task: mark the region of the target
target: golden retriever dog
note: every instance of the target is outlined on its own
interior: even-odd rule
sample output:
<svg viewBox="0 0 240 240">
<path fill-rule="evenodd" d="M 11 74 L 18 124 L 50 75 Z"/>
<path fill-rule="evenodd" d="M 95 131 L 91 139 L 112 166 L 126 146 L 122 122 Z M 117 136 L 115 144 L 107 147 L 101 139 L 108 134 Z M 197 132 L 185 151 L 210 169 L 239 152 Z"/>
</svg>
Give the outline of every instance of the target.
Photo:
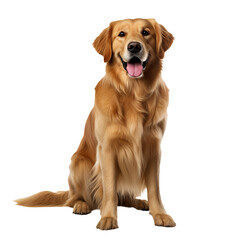
<svg viewBox="0 0 240 240">
<path fill-rule="evenodd" d="M 16 200 L 18 205 L 33 207 L 56 206 L 68 206 L 73 208 L 73 213 L 80 214 L 87 214 L 96 209 L 100 209 L 101 218 L 97 225 L 99 229 L 105 230 L 118 228 L 117 217 L 117 206 L 133 207 L 142 210 L 149 210 L 154 220 L 155 225 L 160 226 L 172 227 L 176 225 L 171 216 L 166 213 L 161 199 L 159 187 L 159 171 L 161 154 L 160 145 L 166 127 L 167 109 L 169 98 L 168 88 L 161 78 L 162 60 L 172 43 L 175 37 L 153 19 L 127 19 L 113 22 L 95 39 L 93 45 L 97 52 L 103 56 L 106 63 L 106 74 L 98 83 L 95 89 L 95 104 L 86 122 L 84 135 L 78 148 L 71 158 L 69 181 L 69 191 L 53 193 L 48 191 L 41 192 L 27 198 Z M 147 187 L 148 201 L 137 199 L 140 194 Z"/>
</svg>

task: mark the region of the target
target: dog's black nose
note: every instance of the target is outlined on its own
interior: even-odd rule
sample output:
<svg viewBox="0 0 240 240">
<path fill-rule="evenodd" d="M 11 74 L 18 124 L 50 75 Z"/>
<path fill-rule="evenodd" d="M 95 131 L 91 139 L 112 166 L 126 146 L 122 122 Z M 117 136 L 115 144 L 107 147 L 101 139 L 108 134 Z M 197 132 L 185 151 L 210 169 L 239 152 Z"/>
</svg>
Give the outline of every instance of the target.
<svg viewBox="0 0 240 240">
<path fill-rule="evenodd" d="M 140 52 L 142 48 L 141 43 L 137 42 L 130 42 L 128 45 L 128 51 L 132 53 L 136 53 Z"/>
</svg>

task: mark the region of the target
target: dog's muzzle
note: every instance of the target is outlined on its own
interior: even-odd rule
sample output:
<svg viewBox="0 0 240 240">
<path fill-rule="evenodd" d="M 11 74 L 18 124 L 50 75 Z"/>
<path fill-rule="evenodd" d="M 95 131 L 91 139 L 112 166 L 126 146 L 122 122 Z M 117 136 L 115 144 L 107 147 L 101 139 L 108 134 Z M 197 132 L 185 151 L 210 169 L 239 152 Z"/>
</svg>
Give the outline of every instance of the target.
<svg viewBox="0 0 240 240">
<path fill-rule="evenodd" d="M 143 76 L 143 72 L 145 69 L 147 65 L 147 63 L 149 59 L 149 56 L 146 61 L 141 61 L 140 57 L 134 56 L 127 62 L 124 61 L 120 55 L 119 56 L 122 62 L 123 67 L 127 72 L 130 77 L 135 78 L 139 78 Z"/>
</svg>

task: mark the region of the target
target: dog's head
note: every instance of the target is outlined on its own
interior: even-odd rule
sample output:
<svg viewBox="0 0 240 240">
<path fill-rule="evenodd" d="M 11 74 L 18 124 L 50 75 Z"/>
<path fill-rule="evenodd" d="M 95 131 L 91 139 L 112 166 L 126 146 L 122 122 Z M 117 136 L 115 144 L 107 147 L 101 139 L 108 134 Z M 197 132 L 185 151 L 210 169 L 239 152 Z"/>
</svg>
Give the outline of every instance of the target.
<svg viewBox="0 0 240 240">
<path fill-rule="evenodd" d="M 93 44 L 97 52 L 103 56 L 106 63 L 117 65 L 126 74 L 131 78 L 140 78 L 144 76 L 145 68 L 147 70 L 152 63 L 157 62 L 163 58 L 165 52 L 171 45 L 174 39 L 171 33 L 168 32 L 163 26 L 159 24 L 153 19 L 129 19 L 113 22 L 112 22 L 108 28 L 104 29 L 102 33 L 96 38 Z"/>
</svg>

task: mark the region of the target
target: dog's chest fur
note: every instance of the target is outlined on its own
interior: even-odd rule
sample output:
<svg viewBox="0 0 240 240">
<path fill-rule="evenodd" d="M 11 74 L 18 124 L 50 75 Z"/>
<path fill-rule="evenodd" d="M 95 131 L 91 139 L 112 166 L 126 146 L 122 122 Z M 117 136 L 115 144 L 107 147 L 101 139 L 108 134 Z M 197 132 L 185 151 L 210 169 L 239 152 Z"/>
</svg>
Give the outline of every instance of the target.
<svg viewBox="0 0 240 240">
<path fill-rule="evenodd" d="M 147 142 L 149 137 L 161 138 L 162 134 L 159 124 L 166 116 L 167 105 L 168 101 L 168 91 L 164 83 L 157 88 L 150 95 L 144 95 L 140 92 L 132 91 L 132 94 L 124 95 L 118 94 L 109 86 L 102 83 L 96 87 L 96 94 L 97 104 L 95 104 L 96 119 L 95 120 L 97 142 L 101 147 L 108 138 L 108 136 L 114 136 L 114 141 L 111 139 L 111 145 L 114 149 L 119 169 L 118 180 L 118 192 L 124 193 L 126 191 L 137 196 L 144 187 L 144 172 L 147 165 L 147 161 L 144 157 L 143 147 L 143 141 Z M 103 94 L 102 88 L 107 88 L 108 95 Z"/>
<path fill-rule="evenodd" d="M 119 149 L 118 156 L 118 164 L 121 171 L 119 179 L 119 186 L 120 191 L 126 191 L 126 190 L 135 195 L 137 195 L 141 192 L 144 187 L 143 176 L 147 163 L 147 159 L 144 159 L 143 147 L 143 141 L 148 141 L 146 138 L 150 136 L 160 138 L 162 137 L 162 133 L 161 129 L 158 125 L 166 116 L 166 112 L 167 104 L 165 107 L 164 100 L 160 95 L 159 90 L 144 100 L 139 100 L 134 96 L 129 96 L 124 98 L 121 102 L 123 116 L 123 120 L 124 126 L 127 130 L 128 136 L 125 136 L 127 141 L 130 143 L 131 149 L 125 148 Z M 131 153 L 127 153 L 129 149 Z"/>
<path fill-rule="evenodd" d="M 145 131 L 148 131 L 155 127 L 165 118 L 167 114 L 168 96 L 168 89 L 165 90 L 160 87 L 149 96 L 145 98 L 141 98 L 135 95 L 128 96 L 123 98 L 121 106 L 122 106 L 121 112 L 123 113 L 123 121 L 131 136 L 136 140 L 140 141 Z"/>
</svg>

